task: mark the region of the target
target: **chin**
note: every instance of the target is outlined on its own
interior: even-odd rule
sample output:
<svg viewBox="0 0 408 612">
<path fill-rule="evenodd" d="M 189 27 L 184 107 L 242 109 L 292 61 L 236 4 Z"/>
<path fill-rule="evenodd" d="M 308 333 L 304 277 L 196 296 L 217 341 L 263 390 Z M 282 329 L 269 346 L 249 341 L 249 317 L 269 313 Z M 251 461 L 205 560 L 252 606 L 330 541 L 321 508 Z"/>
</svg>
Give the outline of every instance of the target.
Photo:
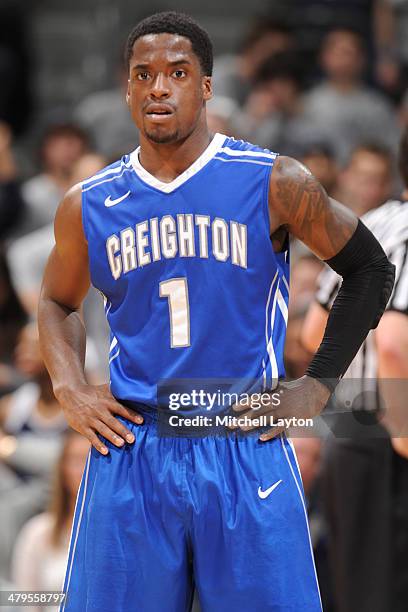
<svg viewBox="0 0 408 612">
<path fill-rule="evenodd" d="M 146 130 L 145 133 L 146 137 L 151 141 L 157 144 L 167 144 L 176 142 L 180 139 L 179 134 L 177 130 L 171 132 L 169 131 L 164 131 L 159 129 L 157 130 Z"/>
</svg>

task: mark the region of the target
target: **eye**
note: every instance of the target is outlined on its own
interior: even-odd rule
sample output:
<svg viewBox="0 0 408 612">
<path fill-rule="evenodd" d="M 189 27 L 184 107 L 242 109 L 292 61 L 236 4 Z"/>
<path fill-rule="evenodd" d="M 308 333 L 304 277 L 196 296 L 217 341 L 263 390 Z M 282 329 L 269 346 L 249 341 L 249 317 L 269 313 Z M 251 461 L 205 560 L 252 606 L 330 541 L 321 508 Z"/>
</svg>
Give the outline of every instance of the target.
<svg viewBox="0 0 408 612">
<path fill-rule="evenodd" d="M 176 78 L 176 79 L 180 79 L 185 77 L 186 76 L 187 76 L 185 71 L 181 69 L 177 69 L 173 74 Z"/>
<path fill-rule="evenodd" d="M 149 76 L 149 73 L 145 71 L 144 71 L 137 74 L 137 79 L 140 80 L 148 80 Z"/>
</svg>

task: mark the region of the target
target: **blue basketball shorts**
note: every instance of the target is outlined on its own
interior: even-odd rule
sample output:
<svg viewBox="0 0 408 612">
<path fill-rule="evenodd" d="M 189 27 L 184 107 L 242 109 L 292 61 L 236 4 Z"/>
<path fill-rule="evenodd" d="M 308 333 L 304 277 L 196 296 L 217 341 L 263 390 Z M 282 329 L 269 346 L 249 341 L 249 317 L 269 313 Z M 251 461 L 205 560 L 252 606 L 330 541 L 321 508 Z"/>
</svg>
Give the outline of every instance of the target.
<svg viewBox="0 0 408 612">
<path fill-rule="evenodd" d="M 68 594 L 59 612 L 187 612 L 191 609 L 194 587 L 198 592 L 202 612 L 314 612 L 322 610 L 308 527 L 302 483 L 292 443 L 283 435 L 267 442 L 260 442 L 257 436 L 202 437 L 198 438 L 160 437 L 154 424 L 146 422 L 139 427 L 119 417 L 136 436 L 136 441 L 120 449 L 106 441 L 110 454 L 104 457 L 92 448 L 89 454 L 78 494 L 72 530 L 64 590 Z"/>
</svg>

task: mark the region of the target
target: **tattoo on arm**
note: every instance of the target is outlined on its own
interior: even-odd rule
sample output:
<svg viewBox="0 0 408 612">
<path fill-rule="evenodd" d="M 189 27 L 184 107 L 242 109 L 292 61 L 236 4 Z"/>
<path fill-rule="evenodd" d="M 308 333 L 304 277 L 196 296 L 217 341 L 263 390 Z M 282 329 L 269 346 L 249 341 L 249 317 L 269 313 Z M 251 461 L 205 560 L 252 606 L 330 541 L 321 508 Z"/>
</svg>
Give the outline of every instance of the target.
<svg viewBox="0 0 408 612">
<path fill-rule="evenodd" d="M 289 231 L 307 245 L 319 256 L 324 259 L 328 259 L 338 253 L 354 233 L 358 221 L 351 211 L 328 197 L 324 189 L 307 168 L 295 160 L 287 157 L 279 157 L 275 163 L 271 178 L 269 204 L 272 236 L 281 226 L 285 226 Z"/>
</svg>

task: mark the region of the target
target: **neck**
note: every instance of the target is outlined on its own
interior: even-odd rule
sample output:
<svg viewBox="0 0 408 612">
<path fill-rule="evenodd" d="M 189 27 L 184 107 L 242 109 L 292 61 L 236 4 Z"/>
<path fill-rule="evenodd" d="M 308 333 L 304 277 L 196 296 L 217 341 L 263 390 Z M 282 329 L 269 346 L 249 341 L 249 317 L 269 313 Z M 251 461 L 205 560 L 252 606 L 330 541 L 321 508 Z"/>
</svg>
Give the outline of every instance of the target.
<svg viewBox="0 0 408 612">
<path fill-rule="evenodd" d="M 147 171 L 158 179 L 164 182 L 171 182 L 191 165 L 200 156 L 210 143 L 211 137 L 206 123 L 203 121 L 193 133 L 183 140 L 174 143 L 158 144 L 153 142 L 141 134 L 140 141 L 140 163 Z"/>
<path fill-rule="evenodd" d="M 407 200 L 408 202 L 408 188 L 404 190 L 401 197 L 402 197 L 402 201 L 406 202 Z"/>
<path fill-rule="evenodd" d="M 64 191 L 68 189 L 70 185 L 70 178 L 65 171 L 54 169 L 47 169 L 46 173 L 58 187 Z"/>
<path fill-rule="evenodd" d="M 336 78 L 338 79 L 333 79 L 329 81 L 332 87 L 341 93 L 347 93 L 356 89 L 359 87 L 359 82 L 354 80 L 343 78 Z"/>
</svg>

